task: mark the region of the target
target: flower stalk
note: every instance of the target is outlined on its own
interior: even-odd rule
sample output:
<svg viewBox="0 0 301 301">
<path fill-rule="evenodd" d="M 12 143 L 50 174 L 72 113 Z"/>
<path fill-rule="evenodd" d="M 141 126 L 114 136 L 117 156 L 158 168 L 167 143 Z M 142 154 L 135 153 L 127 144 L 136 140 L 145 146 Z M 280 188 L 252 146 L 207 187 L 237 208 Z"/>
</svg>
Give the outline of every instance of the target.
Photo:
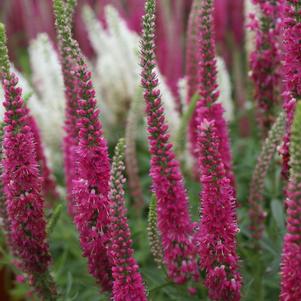
<svg viewBox="0 0 301 301">
<path fill-rule="evenodd" d="M 155 30 L 155 0 L 147 0 L 145 7 L 145 15 L 143 19 L 143 35 L 141 43 L 141 80 L 144 91 L 144 97 L 146 105 L 146 111 L 149 137 L 148 137 L 151 156 L 151 169 L 150 174 L 152 178 L 153 188 L 158 204 L 157 210 L 158 218 L 158 226 L 162 240 L 164 256 L 164 262 L 167 267 L 169 277 L 176 283 L 183 283 L 190 278 L 198 278 L 198 270 L 196 262 L 196 249 L 193 243 L 193 225 L 189 213 L 189 206 L 187 194 L 184 185 L 183 177 L 180 171 L 179 164 L 175 157 L 173 146 L 169 141 L 168 126 L 165 119 L 158 82 L 157 75 L 154 70 L 155 66 L 154 42 Z"/>
</svg>

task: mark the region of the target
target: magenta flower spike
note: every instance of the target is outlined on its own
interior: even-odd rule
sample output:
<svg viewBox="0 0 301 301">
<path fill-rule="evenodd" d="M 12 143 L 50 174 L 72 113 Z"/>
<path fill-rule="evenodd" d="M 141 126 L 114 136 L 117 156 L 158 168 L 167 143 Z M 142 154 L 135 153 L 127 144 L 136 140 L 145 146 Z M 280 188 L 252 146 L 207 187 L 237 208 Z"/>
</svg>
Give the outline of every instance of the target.
<svg viewBox="0 0 301 301">
<path fill-rule="evenodd" d="M 199 247 L 200 263 L 201 268 L 206 272 L 205 285 L 208 289 L 209 296 L 212 300 L 219 301 L 236 301 L 240 300 L 241 277 L 238 268 L 238 256 L 236 252 L 236 235 L 239 230 L 236 220 L 236 215 L 235 211 L 236 203 L 231 183 L 227 176 L 221 155 L 219 151 L 219 145 L 221 141 L 214 119 L 209 120 L 204 119 L 199 127 L 199 166 L 201 175 L 200 180 L 202 184 L 201 201 L 201 216 L 200 229 L 197 235 L 197 239 Z"/>
<path fill-rule="evenodd" d="M 5 100 L 3 104 L 5 109 L 4 123 L 3 160 L 3 178 L 4 191 L 6 198 L 6 206 L 9 229 L 9 241 L 14 254 L 20 259 L 22 269 L 29 275 L 30 284 L 34 287 L 36 291 L 43 300 L 56 300 L 56 290 L 55 285 L 49 273 L 49 266 L 51 259 L 48 244 L 46 240 L 46 222 L 44 216 L 44 202 L 42 196 L 42 179 L 40 175 L 36 152 L 34 136 L 31 127 L 29 111 L 22 98 L 22 89 L 18 87 L 18 78 L 10 70 L 6 44 L 6 38 L 4 26 L 0 23 L 0 72 L 3 89 L 5 93 Z"/>
<path fill-rule="evenodd" d="M 92 84 L 91 74 L 88 70 L 77 43 L 72 39 L 71 30 L 69 23 L 69 19 L 66 13 L 66 7 L 61 0 L 54 0 L 54 7 L 57 27 L 60 41 L 63 47 L 62 54 L 68 56 L 64 59 L 70 63 L 72 77 L 76 82 L 76 87 L 67 87 L 72 95 L 72 103 L 75 107 L 69 107 L 71 119 L 68 124 L 71 135 L 67 131 L 67 137 L 70 138 L 69 153 L 71 161 L 68 162 L 72 170 L 71 175 L 73 177 L 71 185 L 72 190 L 71 201 L 72 214 L 78 231 L 80 235 L 80 241 L 84 256 L 88 258 L 89 271 L 101 285 L 104 290 L 110 291 L 112 287 L 111 264 L 107 251 L 107 245 L 109 238 L 109 195 L 110 164 L 108 154 L 107 144 L 103 136 L 102 126 L 99 119 L 99 111 L 96 107 L 95 91 Z"/>
<path fill-rule="evenodd" d="M 291 165 L 289 184 L 288 184 L 286 205 L 287 211 L 287 232 L 284 238 L 283 249 L 281 264 L 281 288 L 280 301 L 296 301 L 301 300 L 301 220 L 300 216 L 301 208 L 301 169 L 300 165 L 301 155 L 300 147 L 301 141 L 301 105 L 298 101 L 296 108 L 295 116 L 293 122 L 291 132 L 290 155 L 290 167 Z"/>
<path fill-rule="evenodd" d="M 120 139 L 116 147 L 112 165 L 110 185 L 110 199 L 111 203 L 110 214 L 111 218 L 110 231 L 111 238 L 109 246 L 109 252 L 112 259 L 113 289 L 113 301 L 130 301 L 134 300 L 145 301 L 147 300 L 142 278 L 139 272 L 139 267 L 133 255 L 134 251 L 132 247 L 132 242 L 130 230 L 127 219 L 127 210 L 125 206 L 124 189 L 125 178 L 123 174 L 125 167 L 123 162 L 124 158 L 125 144 L 124 139 Z"/>
<path fill-rule="evenodd" d="M 144 96 L 146 104 L 146 109 L 149 137 L 148 136 L 151 156 L 151 169 L 150 174 L 152 178 L 153 190 L 156 196 L 158 204 L 157 210 L 158 214 L 158 226 L 161 236 L 164 255 L 164 259 L 170 278 L 177 283 L 183 283 L 192 276 L 195 278 L 198 277 L 198 273 L 196 261 L 196 250 L 192 241 L 193 235 L 193 225 L 189 213 L 189 204 L 178 162 L 173 151 L 173 146 L 169 141 L 168 126 L 165 121 L 164 112 L 161 99 L 157 76 L 154 70 L 155 64 L 154 45 L 155 25 L 155 0 L 146 0 L 145 15 L 143 21 L 143 37 L 141 43 L 141 47 L 142 85 L 144 89 Z"/>
<path fill-rule="evenodd" d="M 58 199 L 59 197 L 56 186 L 56 183 L 51 171 L 48 165 L 44 152 L 39 130 L 36 122 L 33 116 L 31 114 L 29 117 L 29 122 L 34 139 L 35 143 L 35 151 L 37 156 L 37 160 L 40 166 L 40 172 L 42 179 L 42 184 L 43 194 L 45 198 L 52 202 Z"/>
<path fill-rule="evenodd" d="M 283 161 L 282 174 L 287 180 L 289 176 L 289 156 L 290 130 L 292 123 L 295 109 L 296 101 L 301 98 L 301 72 L 300 68 L 301 54 L 301 48 L 299 43 L 301 32 L 301 22 L 300 1 L 296 0 L 283 0 L 282 11 L 282 20 L 281 24 L 283 49 L 282 54 L 284 85 L 284 108 L 287 117 L 286 130 L 282 147 L 280 151 Z"/>
<path fill-rule="evenodd" d="M 279 27 L 277 23 L 279 11 L 279 2 L 272 0 L 253 0 L 253 3 L 259 6 L 261 14 L 261 18 L 259 19 L 252 15 L 252 20 L 249 26 L 255 33 L 255 49 L 250 55 L 251 78 L 253 82 L 255 90 L 254 96 L 257 107 L 257 119 L 263 135 L 265 138 L 268 132 L 268 131 L 275 120 L 275 116 L 277 112 L 280 95 L 280 64 L 279 43 L 278 39 L 279 35 Z"/>
<path fill-rule="evenodd" d="M 199 12 L 199 23 L 200 51 L 199 74 L 199 91 L 200 99 L 197 105 L 197 114 L 195 124 L 199 124 L 205 118 L 215 120 L 215 125 L 220 138 L 219 148 L 226 173 L 227 178 L 229 179 L 233 188 L 233 192 L 235 192 L 235 180 L 232 165 L 232 157 L 230 148 L 228 131 L 226 122 L 223 116 L 224 111 L 221 104 L 215 104 L 218 98 L 219 94 L 217 80 L 216 51 L 215 50 L 216 46 L 214 38 L 213 21 L 213 13 L 212 0 L 201 1 Z M 197 145 L 197 133 L 194 131 L 194 139 L 191 143 L 193 145 Z M 198 156 L 198 148 L 195 147 L 195 156 Z M 198 129 L 195 126 L 195 131 Z"/>
<path fill-rule="evenodd" d="M 77 156 L 76 161 L 77 178 L 73 182 L 73 201 L 76 208 L 74 211 L 74 220 L 80 235 L 81 244 L 84 251 L 84 256 L 88 257 L 90 271 L 101 284 L 105 290 L 111 289 L 111 265 L 105 248 L 109 238 L 109 201 L 108 196 L 109 190 L 110 168 L 107 145 L 104 138 L 99 117 L 99 112 L 96 108 L 95 92 L 92 86 L 91 78 L 91 74 L 87 69 L 86 65 L 82 65 L 77 72 L 80 79 L 81 80 L 79 84 L 80 96 L 78 113 L 79 117 L 78 121 L 79 133 L 79 142 L 76 153 Z"/>
</svg>

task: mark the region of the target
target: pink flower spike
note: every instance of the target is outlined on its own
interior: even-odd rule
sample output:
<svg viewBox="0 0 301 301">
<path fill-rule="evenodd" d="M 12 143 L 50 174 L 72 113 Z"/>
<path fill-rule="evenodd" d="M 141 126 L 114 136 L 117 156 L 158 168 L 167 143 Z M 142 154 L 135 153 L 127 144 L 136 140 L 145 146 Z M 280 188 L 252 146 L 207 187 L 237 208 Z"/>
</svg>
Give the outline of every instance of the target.
<svg viewBox="0 0 301 301">
<path fill-rule="evenodd" d="M 110 226 L 110 232 L 111 238 L 109 246 L 109 252 L 112 259 L 113 289 L 113 297 L 114 301 L 130 301 L 134 300 L 145 301 L 147 300 L 142 278 L 140 274 L 138 265 L 133 255 L 134 251 L 132 245 L 131 235 L 126 215 L 128 210 L 125 208 L 124 187 L 125 179 L 123 174 L 125 167 L 123 162 L 125 145 L 124 139 L 120 139 L 116 147 L 112 165 L 110 187 L 111 187 L 110 194 L 111 207 L 110 212 L 111 221 Z"/>
<path fill-rule="evenodd" d="M 80 235 L 80 240 L 82 248 L 84 252 L 84 256 L 88 257 L 90 273 L 95 277 L 105 290 L 111 290 L 111 267 L 110 260 L 106 251 L 106 247 L 109 237 L 109 201 L 108 196 L 109 190 L 110 166 L 107 145 L 103 135 L 102 127 L 99 118 L 99 112 L 96 108 L 96 101 L 93 95 L 95 94 L 88 91 L 94 91 L 91 80 L 91 74 L 87 69 L 85 64 L 78 67 L 76 73 L 79 80 L 79 88 L 78 117 L 77 126 L 80 130 L 75 155 L 75 167 L 76 173 L 75 178 L 72 183 L 73 192 L 72 197 L 74 220 Z"/>
<path fill-rule="evenodd" d="M 22 89 L 18 87 L 18 79 L 14 73 L 10 73 L 8 55 L 6 45 L 6 38 L 4 26 L 0 23 L 0 77 L 5 95 L 5 100 L 3 104 L 5 109 L 4 122 L 3 158 L 2 162 L 3 166 L 3 181 L 4 191 L 6 198 L 6 207 L 9 230 L 9 242 L 14 254 L 20 259 L 21 267 L 25 273 L 29 274 L 30 283 L 43 300 L 57 300 L 56 287 L 49 273 L 50 256 L 48 244 L 46 240 L 46 222 L 44 216 L 44 201 L 42 197 L 42 179 L 40 175 L 36 152 L 34 136 L 31 128 L 29 111 L 22 98 Z"/>
<path fill-rule="evenodd" d="M 147 0 L 145 10 L 146 13 L 143 20 L 143 37 L 141 43 L 141 65 L 143 70 L 141 74 L 141 80 L 144 90 L 144 97 L 146 104 L 146 109 L 149 137 L 148 136 L 151 156 L 151 169 L 150 174 L 152 178 L 153 190 L 157 198 L 158 226 L 161 235 L 164 257 L 164 262 L 167 266 L 168 274 L 173 281 L 177 283 L 183 283 L 191 277 L 198 278 L 198 268 L 196 262 L 196 249 L 193 243 L 193 225 L 189 213 L 189 206 L 188 199 L 178 162 L 173 151 L 173 146 L 169 141 L 168 127 L 165 120 L 156 73 L 154 72 L 155 62 L 154 46 L 155 26 L 155 0 Z"/>
<path fill-rule="evenodd" d="M 200 151 L 199 156 L 200 180 L 202 185 L 201 200 L 201 216 L 200 229 L 197 235 L 197 239 L 199 247 L 200 263 L 201 268 L 206 272 L 205 284 L 208 289 L 209 296 L 212 300 L 219 301 L 236 301 L 240 300 L 241 277 L 238 268 L 238 257 L 236 251 L 236 235 L 239 230 L 236 220 L 235 205 L 235 199 L 233 195 L 233 190 L 230 181 L 227 177 L 221 155 L 219 151 L 219 146 L 220 140 L 217 127 L 215 125 L 215 121 L 211 119 L 204 119 L 199 127 L 199 145 Z"/>
<path fill-rule="evenodd" d="M 64 66 L 71 68 L 63 73 L 65 78 L 67 102 L 67 110 L 66 115 L 69 119 L 66 124 L 65 154 L 67 161 L 66 166 L 69 170 L 67 180 L 70 194 L 70 207 L 80 238 L 80 242 L 84 256 L 88 258 L 89 271 L 105 291 L 110 291 L 112 287 L 112 272 L 110 259 L 107 253 L 107 244 L 109 240 L 109 214 L 110 204 L 108 196 L 109 191 L 110 167 L 107 144 L 103 136 L 102 126 L 99 117 L 99 111 L 96 107 L 95 91 L 92 83 L 91 76 L 77 42 L 73 39 L 69 22 L 71 11 L 67 14 L 67 8 L 61 0 L 54 0 L 54 9 L 58 34 Z"/>
</svg>

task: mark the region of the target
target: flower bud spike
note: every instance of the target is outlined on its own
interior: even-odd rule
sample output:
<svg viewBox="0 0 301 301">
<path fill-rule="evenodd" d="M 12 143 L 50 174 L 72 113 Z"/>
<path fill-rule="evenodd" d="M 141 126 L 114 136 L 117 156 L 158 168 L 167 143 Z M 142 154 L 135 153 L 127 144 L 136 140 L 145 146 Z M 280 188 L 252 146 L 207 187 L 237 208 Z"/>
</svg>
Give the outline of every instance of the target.
<svg viewBox="0 0 301 301">
<path fill-rule="evenodd" d="M 110 226 L 110 231 L 111 239 L 109 245 L 109 250 L 112 260 L 113 288 L 113 297 L 114 301 L 136 300 L 143 301 L 147 300 L 144 286 L 137 262 L 133 256 L 134 251 L 132 245 L 131 235 L 126 215 L 127 215 L 127 210 L 125 206 L 124 189 L 125 178 L 123 174 L 125 167 L 124 163 L 125 143 L 125 139 L 120 139 L 116 147 L 112 165 L 110 185 L 110 200 L 111 204 L 110 209 L 110 215 L 111 219 Z"/>
<path fill-rule="evenodd" d="M 262 204 L 263 200 L 264 183 L 269 167 L 277 148 L 281 143 L 284 134 L 285 124 L 285 117 L 284 113 L 280 113 L 274 124 L 270 130 L 267 137 L 264 142 L 253 173 L 252 180 L 250 185 L 249 200 L 248 198 L 249 205 L 250 231 L 256 247 L 257 249 L 259 247 L 258 243 L 262 236 L 264 228 L 265 212 Z"/>
<path fill-rule="evenodd" d="M 163 264 L 163 255 L 162 244 L 159 232 L 158 233 L 157 222 L 157 203 L 156 198 L 153 194 L 149 205 L 148 224 L 148 236 L 150 248 L 151 252 L 158 267 L 158 268 L 162 268 Z"/>
</svg>

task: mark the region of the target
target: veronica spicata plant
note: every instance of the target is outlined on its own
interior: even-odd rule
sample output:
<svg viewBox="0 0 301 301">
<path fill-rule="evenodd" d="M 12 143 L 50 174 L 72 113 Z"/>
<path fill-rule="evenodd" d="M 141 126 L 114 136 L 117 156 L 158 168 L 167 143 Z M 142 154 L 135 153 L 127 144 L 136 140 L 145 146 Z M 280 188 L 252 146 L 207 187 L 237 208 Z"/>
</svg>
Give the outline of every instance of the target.
<svg viewBox="0 0 301 301">
<path fill-rule="evenodd" d="M 164 263 L 166 264 L 170 278 L 177 283 L 182 283 L 191 277 L 198 278 L 198 270 L 196 260 L 196 249 L 193 243 L 193 225 L 189 213 L 189 208 L 188 199 L 178 162 L 173 151 L 173 146 L 169 141 L 168 126 L 165 119 L 157 77 L 155 70 L 154 38 L 155 32 L 155 0 L 147 0 L 145 7 L 145 15 L 143 19 L 143 35 L 141 43 L 141 64 L 142 68 L 141 77 L 142 87 L 143 85 L 149 136 L 148 136 L 151 155 L 151 169 L 150 173 L 153 183 L 153 190 L 158 202 L 157 210 L 158 214 L 158 227 L 161 235 L 164 257 Z"/>
<path fill-rule="evenodd" d="M 133 258 L 134 251 L 132 247 L 132 242 L 130 230 L 128 225 L 128 221 L 126 216 L 127 212 L 125 205 L 124 188 L 125 179 L 123 173 L 125 168 L 124 159 L 125 143 L 123 139 L 120 139 L 116 147 L 112 165 L 110 185 L 110 199 L 111 203 L 110 214 L 111 218 L 110 227 L 110 235 L 109 252 L 112 259 L 113 289 L 113 297 L 114 301 L 130 301 L 132 300 L 147 301 L 146 294 L 142 278 L 139 272 L 139 267 L 134 257 Z"/>
<path fill-rule="evenodd" d="M 30 113 L 22 97 L 22 89 L 18 87 L 18 79 L 15 74 L 10 72 L 10 69 L 6 44 L 6 36 L 4 27 L 1 23 L 0 28 L 0 71 L 2 85 L 5 93 L 5 100 L 3 104 L 5 108 L 4 125 L 3 160 L 3 177 L 2 177 L 4 193 L 6 198 L 6 206 L 8 226 L 8 232 L 10 246 L 13 250 L 14 255 L 20 259 L 20 267 L 28 276 L 30 283 L 38 294 L 44 300 L 56 300 L 57 294 L 55 285 L 49 271 L 49 267 L 51 259 L 48 244 L 46 240 L 46 223 L 44 215 L 44 201 L 42 195 L 42 187 L 43 179 L 40 175 L 39 164 L 37 160 L 37 156 L 35 144 L 38 143 L 35 138 L 32 128 Z"/>
<path fill-rule="evenodd" d="M 72 37 L 70 23 L 71 14 L 70 2 L 64 3 L 60 0 L 54 0 L 54 10 L 56 18 L 56 24 L 60 45 L 66 93 L 66 120 L 65 153 L 67 181 L 67 186 L 69 193 L 70 210 L 80 236 L 80 241 L 84 256 L 88 258 L 89 271 L 101 285 L 104 290 L 110 291 L 112 287 L 112 268 L 106 246 L 109 240 L 109 192 L 110 164 L 108 155 L 107 144 L 103 136 L 102 126 L 99 117 L 99 111 L 96 107 L 95 91 L 92 84 L 91 76 L 77 43 Z"/>
</svg>

